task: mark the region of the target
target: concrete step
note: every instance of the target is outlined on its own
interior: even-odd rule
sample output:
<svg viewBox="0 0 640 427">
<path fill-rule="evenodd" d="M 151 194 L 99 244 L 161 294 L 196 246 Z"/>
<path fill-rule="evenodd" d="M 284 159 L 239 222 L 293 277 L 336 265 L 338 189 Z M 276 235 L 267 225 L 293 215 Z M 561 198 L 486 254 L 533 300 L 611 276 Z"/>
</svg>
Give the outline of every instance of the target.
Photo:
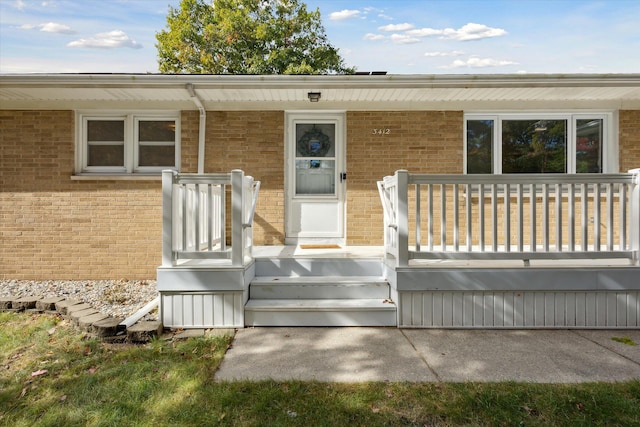
<svg viewBox="0 0 640 427">
<path fill-rule="evenodd" d="M 245 326 L 396 326 L 396 305 L 386 299 L 265 299 L 263 300 L 249 300 L 245 307 Z"/>
<path fill-rule="evenodd" d="M 250 299 L 348 299 L 352 298 L 385 299 L 389 298 L 389 286 L 383 277 L 357 276 L 316 276 L 294 277 L 264 276 L 254 278 L 250 285 Z"/>
</svg>

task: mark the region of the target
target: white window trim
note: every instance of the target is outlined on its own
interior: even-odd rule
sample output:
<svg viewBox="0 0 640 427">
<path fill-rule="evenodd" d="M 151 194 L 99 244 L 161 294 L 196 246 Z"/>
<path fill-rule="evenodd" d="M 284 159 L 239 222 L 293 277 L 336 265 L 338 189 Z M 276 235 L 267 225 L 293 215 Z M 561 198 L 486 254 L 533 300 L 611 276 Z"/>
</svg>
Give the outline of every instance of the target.
<svg viewBox="0 0 640 427">
<path fill-rule="evenodd" d="M 463 139 L 463 150 L 464 154 L 463 165 L 463 173 L 467 174 L 467 120 L 494 120 L 492 156 L 493 174 L 502 174 L 502 120 L 553 119 L 567 120 L 568 125 L 567 134 L 567 173 L 574 174 L 576 166 L 576 143 L 575 132 L 577 120 L 594 119 L 603 119 L 603 146 L 602 173 L 617 173 L 619 168 L 618 159 L 618 145 L 617 118 L 616 111 L 568 111 L 558 112 L 524 111 L 522 112 L 470 112 L 464 114 Z"/>
<path fill-rule="evenodd" d="M 76 140 L 75 163 L 75 176 L 96 176 L 133 177 L 146 175 L 159 176 L 162 170 L 169 169 L 180 170 L 181 156 L 181 128 L 180 111 L 111 111 L 92 110 L 88 111 L 76 111 Z M 174 167 L 165 166 L 161 167 L 139 166 L 137 146 L 139 147 L 137 123 L 141 120 L 169 120 L 175 122 L 175 152 Z M 120 119 L 125 121 L 124 150 L 124 166 L 88 166 L 88 143 L 86 139 L 88 120 L 113 120 Z M 163 145 L 158 142 L 153 145 Z M 173 145 L 171 142 L 166 144 Z"/>
</svg>

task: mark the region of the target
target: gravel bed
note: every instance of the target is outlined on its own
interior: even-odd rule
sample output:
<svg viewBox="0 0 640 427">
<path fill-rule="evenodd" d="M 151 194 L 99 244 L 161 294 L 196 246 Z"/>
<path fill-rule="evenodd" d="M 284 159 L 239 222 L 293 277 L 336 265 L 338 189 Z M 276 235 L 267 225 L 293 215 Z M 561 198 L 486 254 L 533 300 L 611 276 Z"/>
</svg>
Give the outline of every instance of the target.
<svg viewBox="0 0 640 427">
<path fill-rule="evenodd" d="M 61 297 L 68 299 L 75 299 L 90 305 L 99 312 L 115 317 L 125 318 L 131 315 L 158 296 L 155 280 L 114 280 L 80 281 L 51 280 L 47 281 L 17 280 L 0 280 L 0 297 L 26 297 L 35 296 L 40 298 Z M 147 320 L 157 319 L 157 310 L 147 316 Z"/>
</svg>

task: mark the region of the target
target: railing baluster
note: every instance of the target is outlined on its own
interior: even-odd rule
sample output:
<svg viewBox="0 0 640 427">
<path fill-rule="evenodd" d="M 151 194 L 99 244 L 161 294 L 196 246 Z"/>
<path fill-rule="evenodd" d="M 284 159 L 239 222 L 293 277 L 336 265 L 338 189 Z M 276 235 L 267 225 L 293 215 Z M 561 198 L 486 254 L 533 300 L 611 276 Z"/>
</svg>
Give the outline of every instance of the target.
<svg viewBox="0 0 640 427">
<path fill-rule="evenodd" d="M 523 184 L 519 183 L 517 186 L 517 202 L 518 224 L 518 251 L 523 253 L 524 249 L 524 217 L 523 212 L 524 208 L 523 203 Z"/>
<path fill-rule="evenodd" d="M 467 251 L 471 252 L 472 248 L 472 206 L 471 202 L 472 194 L 472 188 L 471 184 L 466 184 L 465 190 L 466 192 L 465 209 L 466 207 L 466 241 Z"/>
<path fill-rule="evenodd" d="M 569 251 L 575 251 L 575 192 L 574 194 L 575 189 L 574 184 L 568 184 L 568 207 L 569 211 L 568 230 L 568 239 Z"/>
<path fill-rule="evenodd" d="M 479 184 L 478 204 L 479 226 L 479 238 L 480 252 L 485 252 L 485 214 L 484 216 L 485 211 L 484 190 L 484 184 Z"/>
<path fill-rule="evenodd" d="M 447 234 L 446 231 L 446 218 L 447 214 L 446 209 L 446 184 L 441 184 L 441 195 L 440 193 L 441 201 L 441 208 L 440 213 L 441 225 L 440 223 L 441 229 L 441 250 L 446 251 L 447 244 L 446 241 Z"/>
<path fill-rule="evenodd" d="M 503 189 L 504 187 L 504 234 L 505 232 L 504 240 L 505 238 L 504 251 L 507 252 L 511 252 L 510 225 L 511 220 L 510 203 L 510 184 L 504 184 Z"/>
<path fill-rule="evenodd" d="M 530 252 L 536 252 L 537 241 L 536 226 L 537 218 L 536 214 L 537 196 L 536 192 L 537 188 L 536 184 L 530 184 L 530 195 L 529 193 L 530 199 Z"/>
<path fill-rule="evenodd" d="M 614 228 L 614 213 L 613 190 L 613 184 L 609 183 L 607 186 L 607 231 L 607 250 L 612 252 L 614 245 L 614 238 L 613 234 Z"/>
<path fill-rule="evenodd" d="M 207 187 L 208 200 L 207 207 L 207 250 L 212 252 L 213 248 L 213 230 L 214 232 L 213 223 L 214 201 L 212 184 L 208 184 Z"/>
<path fill-rule="evenodd" d="M 556 212 L 556 248 L 559 253 L 563 250 L 562 233 L 562 184 L 555 184 Z"/>
<path fill-rule="evenodd" d="M 619 234 L 620 232 L 619 240 L 620 250 L 627 250 L 627 202 L 628 188 L 627 184 L 623 183 L 624 184 L 619 184 L 619 194 L 618 192 L 619 200 L 620 213 L 619 226 Z"/>
<path fill-rule="evenodd" d="M 416 191 L 416 237 L 415 235 L 416 243 L 416 251 L 420 251 L 421 243 L 421 187 L 420 183 L 415 185 Z"/>
<path fill-rule="evenodd" d="M 549 235 L 550 231 L 549 216 L 549 186 L 546 182 L 543 186 L 543 251 L 548 253 L 549 249 Z"/>
<path fill-rule="evenodd" d="M 453 227 L 453 241 L 454 251 L 457 252 L 459 251 L 459 211 L 458 200 L 459 202 L 458 193 L 458 184 L 453 184 L 453 197 L 454 211 L 453 218 L 454 222 Z"/>
<path fill-rule="evenodd" d="M 588 185 L 584 183 L 581 186 L 581 199 L 582 221 L 581 226 L 582 230 L 582 234 L 581 238 L 582 242 L 582 251 L 584 252 L 588 251 L 588 225 L 589 221 L 588 208 Z"/>
<path fill-rule="evenodd" d="M 497 184 L 493 183 L 491 186 L 492 215 L 492 251 L 497 253 L 498 243 L 498 234 L 497 230 L 498 226 L 497 215 L 498 215 L 497 208 Z"/>
<path fill-rule="evenodd" d="M 601 201 L 600 186 L 597 182 L 594 186 L 594 251 L 597 252 L 601 250 L 601 232 L 600 227 L 601 215 Z"/>
<path fill-rule="evenodd" d="M 188 208 L 188 192 L 187 185 L 182 185 L 182 214 L 183 212 L 182 219 L 182 245 L 180 250 L 187 250 L 187 230 L 188 218 L 190 214 Z"/>
<path fill-rule="evenodd" d="M 434 220 L 433 215 L 433 184 L 428 184 L 428 245 L 429 251 L 433 251 L 434 245 L 433 224 Z"/>
</svg>

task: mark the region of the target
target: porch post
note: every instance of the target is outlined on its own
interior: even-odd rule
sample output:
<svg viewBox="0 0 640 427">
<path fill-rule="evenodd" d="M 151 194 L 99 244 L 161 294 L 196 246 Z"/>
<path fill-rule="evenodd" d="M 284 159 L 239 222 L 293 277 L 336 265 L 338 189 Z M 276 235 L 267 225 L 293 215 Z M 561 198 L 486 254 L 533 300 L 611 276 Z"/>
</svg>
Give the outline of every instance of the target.
<svg viewBox="0 0 640 427">
<path fill-rule="evenodd" d="M 231 258 L 233 266 L 239 266 L 243 265 L 244 259 L 243 218 L 244 218 L 244 197 L 243 193 L 244 187 L 244 171 L 236 169 L 231 171 L 232 211 L 232 218 L 231 237 L 232 251 Z"/>
<path fill-rule="evenodd" d="M 408 214 L 408 194 L 409 172 L 405 170 L 399 170 L 395 172 L 396 182 L 396 197 L 395 203 L 397 215 L 396 221 L 397 223 L 397 264 L 400 268 L 408 266 L 409 257 L 408 238 L 409 233 Z"/>
<path fill-rule="evenodd" d="M 640 262 L 640 168 L 634 169 L 627 171 L 633 175 L 633 185 L 630 197 L 630 224 L 629 229 L 631 250 L 634 252 L 632 263 L 636 265 Z"/>
<path fill-rule="evenodd" d="M 162 267 L 171 267 L 174 261 L 173 252 L 173 190 L 174 178 L 177 174 L 177 172 L 173 170 L 164 170 L 162 173 L 162 213 L 163 217 L 162 228 Z"/>
</svg>

